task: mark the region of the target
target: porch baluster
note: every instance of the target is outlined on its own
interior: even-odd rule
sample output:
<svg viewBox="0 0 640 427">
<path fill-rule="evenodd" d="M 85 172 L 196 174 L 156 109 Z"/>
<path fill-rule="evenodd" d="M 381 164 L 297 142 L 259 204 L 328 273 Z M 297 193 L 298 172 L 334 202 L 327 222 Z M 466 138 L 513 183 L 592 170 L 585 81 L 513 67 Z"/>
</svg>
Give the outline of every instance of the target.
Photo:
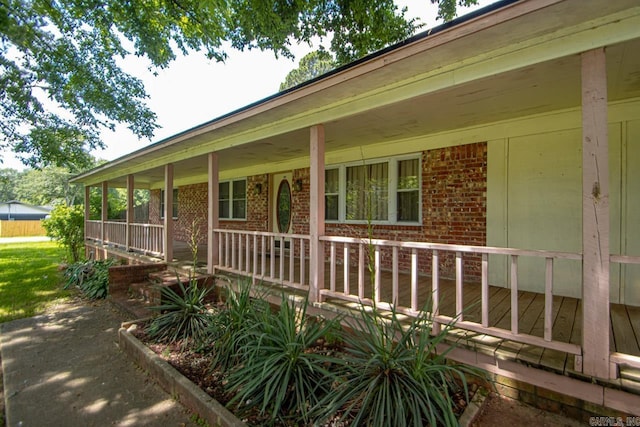
<svg viewBox="0 0 640 427">
<path fill-rule="evenodd" d="M 345 295 L 350 295 L 350 279 L 349 275 L 350 261 L 350 243 L 345 242 L 343 247 L 344 257 L 344 262 L 343 266 L 344 266 L 343 272 L 344 280 L 344 284 L 343 291 Z"/>
<path fill-rule="evenodd" d="M 463 312 L 464 308 L 463 289 L 463 261 L 461 252 L 456 252 L 456 313 L 459 321 L 464 321 L 464 316 Z"/>
<path fill-rule="evenodd" d="M 439 255 L 437 250 L 433 250 L 432 253 L 432 318 L 434 319 L 432 327 L 432 334 L 437 335 L 440 331 L 440 323 L 435 321 L 435 319 L 439 314 Z"/>
<path fill-rule="evenodd" d="M 300 243 L 300 285 L 304 285 L 306 281 L 306 271 L 305 267 L 306 263 L 305 254 L 305 240 L 301 238 Z"/>
<path fill-rule="evenodd" d="M 359 247 L 359 253 L 358 276 L 358 295 L 360 299 L 364 298 L 364 244 L 360 242 Z"/>
<path fill-rule="evenodd" d="M 331 292 L 335 292 L 336 272 L 335 273 L 336 259 L 336 243 L 332 241 L 330 245 L 330 290 Z"/>
<path fill-rule="evenodd" d="M 379 244 L 375 246 L 374 259 L 375 276 L 374 281 L 374 294 L 375 302 L 378 303 L 380 302 L 380 274 L 381 264 L 380 259 L 381 255 L 380 251 L 381 251 Z"/>
<path fill-rule="evenodd" d="M 418 310 L 418 255 L 416 248 L 412 248 L 411 255 L 411 308 L 414 312 Z"/>
<path fill-rule="evenodd" d="M 282 284 L 283 280 L 284 282 L 284 263 L 285 255 L 284 251 L 285 249 L 284 244 L 285 246 L 284 238 L 281 236 L 279 240 L 280 242 L 280 248 L 279 271 L 279 276 L 278 278 Z"/>
<path fill-rule="evenodd" d="M 250 266 L 251 256 L 250 249 L 251 251 L 250 244 L 250 237 L 248 233 L 245 236 L 245 268 L 246 272 L 250 273 L 251 271 Z"/>
<path fill-rule="evenodd" d="M 271 235 L 270 238 L 270 268 L 269 277 L 273 279 L 275 276 L 275 255 L 276 257 L 275 248 L 275 236 Z"/>
<path fill-rule="evenodd" d="M 392 302 L 395 306 L 398 304 L 398 282 L 399 278 L 398 265 L 398 246 L 393 246 L 392 251 Z"/>
<path fill-rule="evenodd" d="M 489 296 L 488 273 L 488 254 L 484 253 L 482 255 L 482 259 L 481 286 L 481 300 L 482 322 L 483 327 L 489 327 Z"/>
<path fill-rule="evenodd" d="M 253 271 L 252 271 L 254 279 L 254 284 L 257 283 L 255 279 L 258 273 L 258 255 L 257 236 L 255 233 L 253 236 Z"/>
<path fill-rule="evenodd" d="M 544 337 L 545 341 L 552 341 L 552 329 L 553 321 L 552 317 L 553 305 L 553 292 L 553 258 L 549 257 L 545 261 L 545 297 L 544 332 Z"/>
<path fill-rule="evenodd" d="M 267 274 L 265 273 L 266 269 L 266 236 L 262 234 L 261 239 L 261 269 L 260 273 L 261 277 L 263 277 Z"/>
<path fill-rule="evenodd" d="M 511 330 L 513 334 L 518 334 L 518 275 L 518 255 L 511 255 Z"/>
<path fill-rule="evenodd" d="M 295 272 L 294 266 L 295 260 L 295 239 L 292 238 L 290 242 L 289 255 L 289 280 L 291 283 L 295 283 L 295 276 L 294 272 Z"/>
</svg>

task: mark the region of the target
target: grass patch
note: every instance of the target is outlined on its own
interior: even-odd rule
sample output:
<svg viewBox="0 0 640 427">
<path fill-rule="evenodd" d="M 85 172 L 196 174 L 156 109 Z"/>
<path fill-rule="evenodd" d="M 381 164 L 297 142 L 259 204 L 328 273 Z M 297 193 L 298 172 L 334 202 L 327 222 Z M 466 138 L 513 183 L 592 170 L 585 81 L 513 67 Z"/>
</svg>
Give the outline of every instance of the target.
<svg viewBox="0 0 640 427">
<path fill-rule="evenodd" d="M 20 243 L 0 244 L 0 323 L 41 314 L 49 305 L 62 300 L 70 295 L 70 291 L 63 290 L 61 286 L 62 276 L 58 269 L 58 264 L 65 254 L 64 249 L 54 242 L 35 242 L 33 243 Z"/>
</svg>

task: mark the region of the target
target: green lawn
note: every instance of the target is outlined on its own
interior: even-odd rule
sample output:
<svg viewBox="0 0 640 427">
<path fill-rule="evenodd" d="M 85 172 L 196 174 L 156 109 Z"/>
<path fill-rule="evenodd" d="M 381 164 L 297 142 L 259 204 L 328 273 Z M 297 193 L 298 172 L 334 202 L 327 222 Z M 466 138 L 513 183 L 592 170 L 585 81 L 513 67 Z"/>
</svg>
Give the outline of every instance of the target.
<svg viewBox="0 0 640 427">
<path fill-rule="evenodd" d="M 69 296 L 71 291 L 62 290 L 62 274 L 56 269 L 65 252 L 56 242 L 39 242 L 37 243 L 22 243 L 0 244 L 0 323 L 20 318 L 29 317 L 42 313 L 47 306 L 54 302 L 59 301 Z"/>
</svg>

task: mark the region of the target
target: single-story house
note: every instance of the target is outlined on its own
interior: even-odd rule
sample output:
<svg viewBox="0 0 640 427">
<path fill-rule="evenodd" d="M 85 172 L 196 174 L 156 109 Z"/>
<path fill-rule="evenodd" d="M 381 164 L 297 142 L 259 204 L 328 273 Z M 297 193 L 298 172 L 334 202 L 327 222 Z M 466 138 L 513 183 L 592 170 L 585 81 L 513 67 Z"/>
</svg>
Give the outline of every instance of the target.
<svg viewBox="0 0 640 427">
<path fill-rule="evenodd" d="M 85 185 L 87 198 L 91 187 L 151 190 L 148 223 L 96 221 L 86 221 L 87 249 L 107 254 L 123 248 L 173 260 L 175 242 L 186 241 L 194 219 L 199 219 L 209 272 L 231 272 L 307 293 L 313 304 L 394 304 L 403 314 L 414 315 L 428 300 L 437 325 L 455 319 L 457 328 L 477 341 L 474 348 L 459 348 L 449 356 L 504 377 L 636 415 L 640 406 L 640 93 L 640 3 L 636 0 L 505 0 L 421 34 L 324 75 L 156 143 L 75 177 L 73 181 Z"/>
<path fill-rule="evenodd" d="M 37 206 L 24 203 L 13 199 L 12 201 L 0 202 L 0 220 L 11 221 L 36 220 L 41 220 L 45 218 L 49 215 L 52 208 L 44 206 Z"/>
</svg>

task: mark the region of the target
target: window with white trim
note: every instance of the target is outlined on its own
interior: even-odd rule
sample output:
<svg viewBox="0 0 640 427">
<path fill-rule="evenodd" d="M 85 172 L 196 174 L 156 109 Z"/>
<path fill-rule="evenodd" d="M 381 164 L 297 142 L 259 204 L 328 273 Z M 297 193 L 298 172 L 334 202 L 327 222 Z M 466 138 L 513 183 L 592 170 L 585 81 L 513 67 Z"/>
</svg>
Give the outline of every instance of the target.
<svg viewBox="0 0 640 427">
<path fill-rule="evenodd" d="M 366 222 L 370 220 L 377 223 L 397 223 L 418 224 L 421 220 L 421 160 L 419 155 L 395 157 L 383 160 L 373 160 L 330 167 L 325 170 L 325 220 L 340 222 Z"/>
<path fill-rule="evenodd" d="M 245 178 L 241 179 L 221 182 L 219 184 L 219 219 L 246 219 L 247 195 L 247 182 Z"/>
<path fill-rule="evenodd" d="M 173 219 L 177 219 L 178 215 L 178 204 L 179 192 L 177 188 L 173 188 L 173 194 L 172 215 Z M 161 190 L 160 201 L 160 219 L 164 219 L 165 215 L 165 190 Z"/>
</svg>

